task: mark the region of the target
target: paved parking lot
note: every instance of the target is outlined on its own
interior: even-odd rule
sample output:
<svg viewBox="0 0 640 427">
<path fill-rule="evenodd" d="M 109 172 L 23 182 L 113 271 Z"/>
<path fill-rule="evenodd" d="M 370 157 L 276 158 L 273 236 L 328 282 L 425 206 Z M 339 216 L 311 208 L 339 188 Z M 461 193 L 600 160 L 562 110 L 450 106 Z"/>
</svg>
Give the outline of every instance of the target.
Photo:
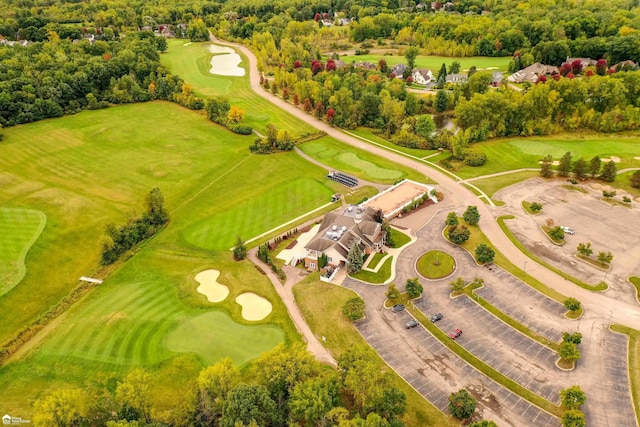
<svg viewBox="0 0 640 427">
<path fill-rule="evenodd" d="M 353 279 L 346 279 L 343 285 L 360 291 L 361 295 L 368 301 L 367 321 L 357 323 L 357 328 L 367 341 L 389 365 L 420 393 L 442 411 L 447 411 L 449 393 L 466 387 L 477 399 L 482 410 L 488 413 L 487 418 L 497 420 L 499 425 L 528 426 L 557 426 L 559 421 L 554 417 L 515 395 L 477 371 L 442 344 L 425 329 L 420 326 L 407 331 L 404 326 L 412 317 L 406 312 L 396 313 L 380 308 L 384 299 L 385 287 L 364 286 Z"/>
<path fill-rule="evenodd" d="M 555 361 L 559 358 L 555 352 L 518 332 L 489 313 L 465 296 L 455 299 L 449 309 L 450 315 L 438 323 L 439 327 L 448 333 L 459 327 L 463 330 L 463 335 L 457 340 L 459 344 L 499 372 L 526 388 L 552 402 L 558 404 L 560 390 L 570 385 L 566 373 L 559 370 L 555 367 Z"/>
<path fill-rule="evenodd" d="M 485 278 L 485 286 L 475 292 L 510 317 L 534 331 L 555 342 L 560 342 L 562 338 L 562 332 L 575 329 L 575 323 L 564 318 L 567 309 L 558 302 L 549 298 L 530 287 L 506 271 L 496 266 L 491 266 L 489 278 Z M 558 321 L 550 323 L 550 318 Z M 517 294 L 517 298 L 512 297 Z"/>
</svg>

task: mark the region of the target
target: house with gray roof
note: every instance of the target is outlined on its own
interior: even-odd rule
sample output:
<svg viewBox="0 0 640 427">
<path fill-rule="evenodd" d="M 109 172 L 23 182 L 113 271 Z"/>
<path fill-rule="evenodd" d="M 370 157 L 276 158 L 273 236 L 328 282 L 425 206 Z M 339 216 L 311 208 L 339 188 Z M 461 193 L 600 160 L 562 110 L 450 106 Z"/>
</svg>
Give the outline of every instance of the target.
<svg viewBox="0 0 640 427">
<path fill-rule="evenodd" d="M 318 260 L 324 253 L 327 257 L 328 265 L 332 267 L 341 267 L 345 265 L 349 251 L 353 245 L 359 245 L 364 254 L 368 254 L 382 250 L 384 244 L 383 237 L 382 225 L 374 220 L 375 211 L 369 207 L 349 206 L 341 213 L 332 212 L 325 215 L 317 233 L 305 246 L 305 253 L 304 264 L 307 269 L 315 271 L 318 267 Z"/>
</svg>

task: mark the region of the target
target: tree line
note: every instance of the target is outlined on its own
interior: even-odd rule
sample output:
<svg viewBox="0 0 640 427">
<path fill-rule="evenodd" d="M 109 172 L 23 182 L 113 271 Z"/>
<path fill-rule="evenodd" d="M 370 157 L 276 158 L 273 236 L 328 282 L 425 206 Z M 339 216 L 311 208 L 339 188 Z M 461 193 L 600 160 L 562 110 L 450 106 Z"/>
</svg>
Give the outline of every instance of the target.
<svg viewBox="0 0 640 427">
<path fill-rule="evenodd" d="M 139 368 L 132 370 L 120 380 L 113 378 L 109 387 L 95 387 L 88 389 L 60 389 L 35 402 L 34 422 L 41 426 L 93 424 L 111 427 L 138 426 L 170 426 L 269 427 L 300 426 L 380 427 L 400 427 L 404 425 L 400 420 L 406 409 L 406 395 L 390 383 L 389 375 L 382 372 L 371 360 L 370 350 L 359 347 L 351 347 L 339 358 L 337 371 L 327 369 L 314 359 L 301 343 L 287 348 L 281 345 L 261 356 L 241 372 L 228 357 L 204 369 L 187 386 L 180 400 L 185 402 L 181 407 L 167 413 L 160 410 L 154 397 L 153 380 L 149 372 Z"/>
<path fill-rule="evenodd" d="M 51 40 L 34 43 L 24 46 L 17 45 L 0 47 L 0 124 L 5 127 L 78 112 L 84 109 L 104 108 L 109 105 L 162 99 L 176 102 L 193 109 L 202 109 L 203 101 L 194 96 L 189 85 L 177 76 L 171 74 L 161 65 L 155 36 L 149 32 L 140 32 L 118 41 L 97 41 L 92 44 L 87 40 L 76 43 L 51 35 Z"/>
</svg>

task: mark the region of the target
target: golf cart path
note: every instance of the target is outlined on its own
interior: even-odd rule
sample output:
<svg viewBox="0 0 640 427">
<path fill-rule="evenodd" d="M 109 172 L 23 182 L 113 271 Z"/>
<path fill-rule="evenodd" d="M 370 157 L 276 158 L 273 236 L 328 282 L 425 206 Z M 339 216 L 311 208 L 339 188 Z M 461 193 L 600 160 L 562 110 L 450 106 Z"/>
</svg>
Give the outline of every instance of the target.
<svg viewBox="0 0 640 427">
<path fill-rule="evenodd" d="M 477 196 L 459 184 L 461 180 L 457 181 L 448 175 L 421 162 L 397 153 L 366 142 L 363 138 L 355 138 L 307 114 L 293 105 L 265 91 L 261 86 L 256 56 L 245 46 L 239 44 L 220 41 L 211 35 L 213 42 L 239 49 L 249 59 L 251 88 L 260 96 L 298 118 L 344 143 L 363 149 L 413 169 L 429 177 L 448 189 L 456 204 L 471 205 L 477 206 L 482 218 L 479 224 L 485 234 L 496 248 L 506 255 L 512 263 L 518 266 L 527 263 L 527 273 L 550 287 L 567 296 L 574 297 L 581 301 L 587 313 L 594 316 L 604 325 L 619 323 L 640 330 L 640 311 L 637 304 L 624 302 L 607 296 L 606 292 L 595 293 L 581 288 L 539 264 L 522 253 L 501 230 L 495 218 L 501 215 L 500 207 L 490 207 L 480 201 Z"/>
</svg>

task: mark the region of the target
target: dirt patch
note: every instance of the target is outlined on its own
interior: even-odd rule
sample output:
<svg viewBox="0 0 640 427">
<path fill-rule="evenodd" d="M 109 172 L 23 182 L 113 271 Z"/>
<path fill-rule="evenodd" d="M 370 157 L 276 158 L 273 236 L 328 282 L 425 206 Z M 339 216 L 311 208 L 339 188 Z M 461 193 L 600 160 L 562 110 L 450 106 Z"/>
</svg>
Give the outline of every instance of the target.
<svg viewBox="0 0 640 427">
<path fill-rule="evenodd" d="M 254 321 L 262 320 L 270 314 L 272 310 L 272 304 L 266 299 L 254 293 L 248 292 L 250 293 L 243 293 L 236 298 L 236 302 L 242 306 L 242 317 L 247 320 Z"/>
<path fill-rule="evenodd" d="M 210 269 L 201 272 L 196 275 L 195 280 L 201 284 L 197 289 L 198 292 L 206 296 L 209 302 L 220 302 L 227 298 L 230 289 L 216 281 L 220 274 L 220 270 Z"/>
</svg>

